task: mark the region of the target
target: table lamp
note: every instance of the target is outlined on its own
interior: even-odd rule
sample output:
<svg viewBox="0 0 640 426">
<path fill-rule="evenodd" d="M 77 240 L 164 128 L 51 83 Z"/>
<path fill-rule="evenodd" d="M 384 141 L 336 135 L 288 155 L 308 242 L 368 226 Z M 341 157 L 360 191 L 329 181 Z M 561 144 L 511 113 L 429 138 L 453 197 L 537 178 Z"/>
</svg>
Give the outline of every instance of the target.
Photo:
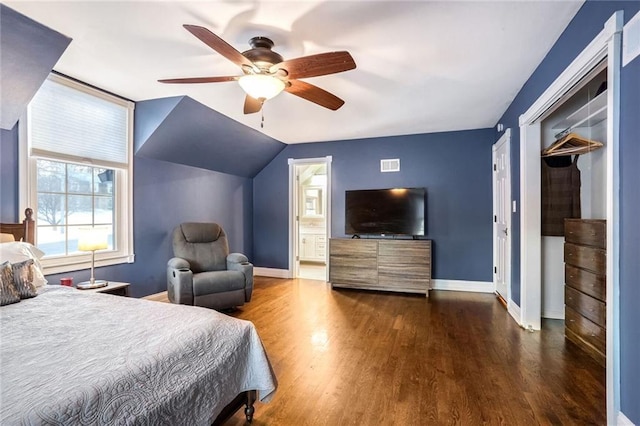
<svg viewBox="0 0 640 426">
<path fill-rule="evenodd" d="M 89 281 L 82 282 L 77 285 L 77 288 L 84 289 L 97 288 L 107 286 L 108 282 L 104 280 L 95 280 L 94 275 L 95 253 L 96 250 L 102 250 L 108 248 L 107 234 L 104 230 L 96 228 L 91 228 L 81 232 L 78 244 L 78 250 L 83 251 L 91 251 L 92 254 L 91 259 L 91 276 Z"/>
</svg>

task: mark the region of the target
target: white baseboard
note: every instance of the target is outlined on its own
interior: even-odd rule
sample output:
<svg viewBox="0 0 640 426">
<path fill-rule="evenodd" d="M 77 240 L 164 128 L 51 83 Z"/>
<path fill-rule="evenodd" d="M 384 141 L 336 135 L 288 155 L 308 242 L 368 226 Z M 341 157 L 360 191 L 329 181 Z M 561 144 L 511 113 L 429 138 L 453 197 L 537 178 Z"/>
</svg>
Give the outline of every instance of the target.
<svg viewBox="0 0 640 426">
<path fill-rule="evenodd" d="M 274 268 L 254 267 L 254 275 L 259 276 L 278 278 L 282 278 L 286 279 L 291 278 L 291 274 L 289 270 L 280 269 Z"/>
<path fill-rule="evenodd" d="M 461 291 L 470 292 L 492 293 L 495 291 L 493 282 L 472 281 L 458 280 L 432 279 L 432 289 L 435 290 Z"/>
<path fill-rule="evenodd" d="M 460 291 L 473 292 L 494 293 L 494 287 L 493 282 L 474 281 L 452 280 L 434 279 L 432 282 L 432 289 L 437 290 Z M 254 275 L 259 276 L 279 278 L 287 279 L 292 277 L 291 272 L 288 270 L 274 268 L 254 267 Z"/>
<path fill-rule="evenodd" d="M 617 425 L 620 426 L 635 426 L 635 424 L 629 419 L 620 411 L 619 413 L 618 411 L 617 421 Z"/>
<path fill-rule="evenodd" d="M 542 318 L 551 319 L 563 320 L 565 319 L 565 315 L 564 310 L 559 311 L 557 310 L 544 310 L 542 313 Z"/>
<path fill-rule="evenodd" d="M 521 321 L 521 308 L 514 301 L 510 299 L 507 304 L 507 310 L 508 312 L 516 322 L 518 325 L 522 326 Z"/>
</svg>

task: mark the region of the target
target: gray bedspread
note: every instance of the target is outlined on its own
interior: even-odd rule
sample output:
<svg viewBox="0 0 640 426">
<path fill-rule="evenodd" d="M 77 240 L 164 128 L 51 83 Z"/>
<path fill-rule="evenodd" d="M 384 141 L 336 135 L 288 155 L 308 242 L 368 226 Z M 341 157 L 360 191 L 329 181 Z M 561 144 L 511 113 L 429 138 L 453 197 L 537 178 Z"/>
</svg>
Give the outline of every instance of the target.
<svg viewBox="0 0 640 426">
<path fill-rule="evenodd" d="M 224 406 L 242 391 L 255 389 L 263 402 L 269 401 L 278 385 L 259 337 L 252 323 L 232 318 L 211 310 L 101 294 L 92 294 L 61 286 L 47 286 L 38 297 L 0 308 L 0 425 L 23 424 L 27 425 L 46 424 L 73 425 L 78 424 L 209 425 Z"/>
</svg>

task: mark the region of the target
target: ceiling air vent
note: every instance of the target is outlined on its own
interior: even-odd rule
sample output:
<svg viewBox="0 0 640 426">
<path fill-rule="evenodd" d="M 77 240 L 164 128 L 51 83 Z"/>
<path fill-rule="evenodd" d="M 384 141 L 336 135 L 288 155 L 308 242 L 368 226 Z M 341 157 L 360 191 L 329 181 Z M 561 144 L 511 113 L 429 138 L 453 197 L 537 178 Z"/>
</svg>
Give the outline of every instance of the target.
<svg viewBox="0 0 640 426">
<path fill-rule="evenodd" d="M 381 172 L 396 172 L 400 171 L 400 160 L 398 159 L 381 159 L 380 162 Z"/>
</svg>

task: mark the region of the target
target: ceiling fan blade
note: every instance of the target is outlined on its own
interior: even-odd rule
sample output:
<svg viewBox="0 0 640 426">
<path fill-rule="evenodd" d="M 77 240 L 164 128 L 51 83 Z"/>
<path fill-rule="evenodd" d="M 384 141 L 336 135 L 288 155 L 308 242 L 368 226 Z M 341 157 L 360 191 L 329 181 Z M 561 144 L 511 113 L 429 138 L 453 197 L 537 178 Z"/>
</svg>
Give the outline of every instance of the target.
<svg viewBox="0 0 640 426">
<path fill-rule="evenodd" d="M 184 24 L 183 27 L 194 35 L 214 50 L 237 65 L 242 67 L 244 65 L 255 68 L 254 64 L 239 51 L 230 45 L 225 41 L 206 28 L 195 25 Z"/>
<path fill-rule="evenodd" d="M 290 79 L 306 78 L 342 72 L 356 68 L 355 62 L 349 53 L 345 51 L 340 51 L 336 52 L 330 52 L 313 55 L 287 60 L 271 66 L 270 72 L 275 73 L 281 69 L 286 70 Z"/>
<path fill-rule="evenodd" d="M 247 95 L 245 98 L 244 107 L 244 114 L 250 114 L 259 112 L 261 110 L 263 103 L 263 101 L 258 100 Z"/>
<path fill-rule="evenodd" d="M 202 77 L 186 78 L 164 79 L 158 80 L 158 82 L 163 83 L 213 83 L 220 82 L 237 81 L 241 76 L 219 76 L 217 77 Z"/>
<path fill-rule="evenodd" d="M 324 107 L 333 110 L 339 109 L 345 102 L 336 96 L 314 85 L 298 80 L 289 80 L 290 86 L 283 89 L 287 92 Z"/>
</svg>

